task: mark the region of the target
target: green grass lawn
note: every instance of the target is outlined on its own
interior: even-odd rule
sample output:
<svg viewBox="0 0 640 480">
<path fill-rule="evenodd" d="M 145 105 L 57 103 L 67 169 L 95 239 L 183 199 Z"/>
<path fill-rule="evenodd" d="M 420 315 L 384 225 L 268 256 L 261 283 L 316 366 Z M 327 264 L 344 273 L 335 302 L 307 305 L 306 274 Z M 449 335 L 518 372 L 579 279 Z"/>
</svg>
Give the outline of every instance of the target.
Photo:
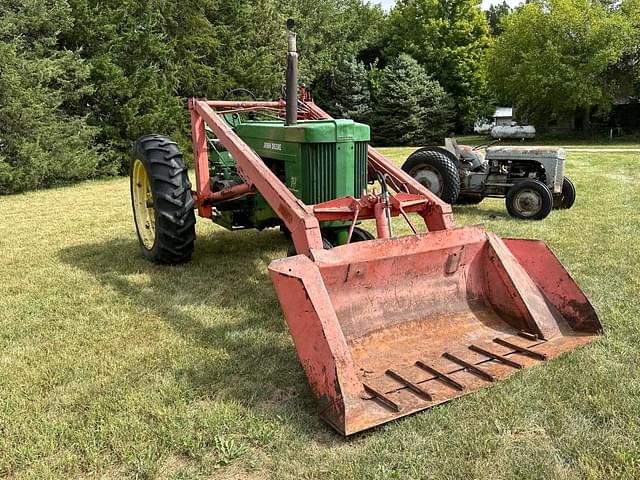
<svg viewBox="0 0 640 480">
<path fill-rule="evenodd" d="M 0 477 L 23 478 L 319 479 L 423 478 L 428 479 L 563 479 L 640 478 L 640 153 L 569 154 L 567 170 L 579 189 L 576 205 L 570 211 L 555 211 L 543 222 L 529 223 L 508 218 L 502 200 L 487 200 L 478 207 L 454 207 L 457 224 L 484 223 L 499 235 L 545 239 L 586 292 L 599 313 L 606 332 L 598 341 L 514 376 L 487 389 L 350 438 L 341 438 L 319 419 L 266 270 L 269 261 L 286 255 L 287 242 L 278 231 L 229 233 L 204 220 L 198 223 L 195 259 L 180 267 L 156 267 L 141 259 L 130 213 L 128 179 L 117 179 L 0 198 Z M 384 149 L 399 163 L 411 149 Z"/>
</svg>

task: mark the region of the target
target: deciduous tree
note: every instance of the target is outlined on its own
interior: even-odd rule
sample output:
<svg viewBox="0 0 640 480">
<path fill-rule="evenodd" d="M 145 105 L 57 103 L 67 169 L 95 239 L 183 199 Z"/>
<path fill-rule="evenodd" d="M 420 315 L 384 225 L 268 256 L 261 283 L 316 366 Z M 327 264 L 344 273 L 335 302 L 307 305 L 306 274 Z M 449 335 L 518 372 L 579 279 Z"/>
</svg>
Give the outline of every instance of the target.
<svg viewBox="0 0 640 480">
<path fill-rule="evenodd" d="M 502 102 L 514 104 L 520 114 L 539 124 L 581 111 L 586 120 L 592 111 L 607 113 L 619 88 L 619 82 L 611 81 L 608 72 L 620 59 L 626 47 L 630 33 L 630 25 L 620 11 L 611 11 L 598 2 L 587 0 L 534 0 L 521 7 L 503 21 L 504 31 L 497 39 L 491 51 L 488 67 L 491 85 Z M 582 124 L 588 127 L 588 120 Z"/>
</svg>

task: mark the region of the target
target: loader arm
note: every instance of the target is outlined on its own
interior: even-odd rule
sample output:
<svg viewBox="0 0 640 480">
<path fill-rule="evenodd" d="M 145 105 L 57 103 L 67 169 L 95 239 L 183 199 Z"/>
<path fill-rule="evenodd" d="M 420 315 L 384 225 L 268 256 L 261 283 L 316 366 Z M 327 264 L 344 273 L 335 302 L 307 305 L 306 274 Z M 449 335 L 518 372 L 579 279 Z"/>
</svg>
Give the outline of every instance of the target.
<svg viewBox="0 0 640 480">
<path fill-rule="evenodd" d="M 309 252 L 311 248 L 322 249 L 322 240 L 319 223 L 312 210 L 294 196 L 253 150 L 243 142 L 228 124 L 209 106 L 216 103 L 203 100 L 191 99 L 189 104 L 192 120 L 192 136 L 196 170 L 198 207 L 205 210 L 200 215 L 211 216 L 211 193 L 209 183 L 209 173 L 205 123 L 211 128 L 217 137 L 236 161 L 238 173 L 246 183 L 245 189 L 254 188 L 260 192 L 273 210 L 282 220 L 291 234 L 298 251 Z M 237 102 L 220 102 L 222 107 L 237 105 Z"/>
<path fill-rule="evenodd" d="M 342 434 L 349 435 L 457 397 L 492 384 L 496 380 L 595 339 L 602 329 L 593 307 L 546 245 L 520 240 L 503 241 L 480 226 L 454 228 L 451 207 L 370 147 L 367 152 L 370 180 L 379 180 L 397 192 L 393 195 L 364 191 L 359 199 L 348 195 L 308 206 L 297 198 L 246 142 L 241 139 L 220 114 L 262 108 L 282 117 L 283 102 L 217 102 L 190 100 L 197 182 L 196 202 L 200 215 L 212 217 L 216 202 L 258 191 L 292 234 L 298 255 L 271 262 L 269 271 L 301 363 L 318 404 L 320 416 Z M 243 183 L 211 192 L 205 123 L 232 156 Z M 330 221 L 351 222 L 350 235 L 357 221 L 375 218 L 378 238 L 324 250 L 320 225 Z M 299 103 L 299 116 L 306 120 L 322 120 L 330 117 L 309 99 Z M 395 238 L 387 220 L 402 214 L 415 234 Z M 415 212 L 424 219 L 428 232 L 418 233 L 407 216 Z"/>
<path fill-rule="evenodd" d="M 384 200 L 380 194 L 363 193 L 362 198 L 344 197 L 309 206 L 300 201 L 266 165 L 263 161 L 236 133 L 222 117 L 221 113 L 252 111 L 256 109 L 267 109 L 279 113 L 286 106 L 284 102 L 261 102 L 209 101 L 202 99 L 191 99 L 189 105 L 191 116 L 193 150 L 195 159 L 196 183 L 195 201 L 200 217 L 212 218 L 215 203 L 258 191 L 291 233 L 297 252 L 310 255 L 312 249 L 322 248 L 322 235 L 319 222 L 342 221 L 352 221 L 351 233 L 357 221 L 368 219 L 376 219 L 378 237 L 385 238 L 391 236 L 392 229 L 389 225 L 389 218 L 402 215 L 416 234 L 417 230 L 411 223 L 407 214 L 416 213 L 422 217 L 428 231 L 446 230 L 454 227 L 451 208 L 418 182 L 387 160 L 381 153 L 369 146 L 367 153 L 370 180 L 379 179 L 378 174 L 385 174 L 385 185 L 398 192 Z M 215 192 L 211 191 L 205 123 L 235 160 L 238 175 L 246 182 Z M 314 120 L 331 119 L 328 115 L 312 102 L 304 103 L 306 118 Z"/>
</svg>

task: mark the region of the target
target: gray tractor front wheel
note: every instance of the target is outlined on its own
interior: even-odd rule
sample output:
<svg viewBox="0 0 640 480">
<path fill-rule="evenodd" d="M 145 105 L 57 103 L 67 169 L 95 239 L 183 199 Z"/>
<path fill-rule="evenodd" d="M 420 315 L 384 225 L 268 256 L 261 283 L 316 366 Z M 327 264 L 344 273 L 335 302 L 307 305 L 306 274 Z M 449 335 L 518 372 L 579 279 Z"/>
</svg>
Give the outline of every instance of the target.
<svg viewBox="0 0 640 480">
<path fill-rule="evenodd" d="M 519 182 L 512 186 L 508 191 L 505 203 L 508 211 L 511 216 L 515 218 L 530 220 L 540 220 L 546 218 L 552 210 L 553 204 L 553 196 L 550 190 L 545 184 L 538 180 L 527 179 Z"/>
<path fill-rule="evenodd" d="M 572 181 L 568 177 L 564 177 L 563 182 L 562 190 L 561 194 L 554 196 L 553 209 L 568 209 L 572 207 L 575 202 L 576 198 L 576 189 Z"/>
</svg>

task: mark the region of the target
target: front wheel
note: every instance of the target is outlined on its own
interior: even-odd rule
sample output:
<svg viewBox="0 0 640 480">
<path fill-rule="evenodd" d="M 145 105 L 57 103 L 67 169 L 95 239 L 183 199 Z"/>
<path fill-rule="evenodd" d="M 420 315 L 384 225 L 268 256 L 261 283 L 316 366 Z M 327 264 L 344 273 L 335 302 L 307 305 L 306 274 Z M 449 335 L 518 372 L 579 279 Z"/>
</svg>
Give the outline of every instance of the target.
<svg viewBox="0 0 640 480">
<path fill-rule="evenodd" d="M 152 262 L 166 264 L 177 264 L 190 260 L 194 249 L 195 235 L 195 224 L 194 203 L 191 192 L 191 187 L 182 155 L 173 141 L 166 137 L 158 135 L 146 135 L 136 141 L 130 168 L 130 187 L 135 226 L 143 256 Z"/>
<path fill-rule="evenodd" d="M 517 183 L 510 188 L 507 194 L 506 201 L 506 208 L 511 216 L 517 218 L 531 220 L 540 220 L 546 218 L 552 210 L 553 204 L 553 197 L 551 192 L 545 184 L 537 180 L 524 180 Z"/>
<path fill-rule="evenodd" d="M 375 236 L 366 230 L 359 227 L 354 227 L 351 238 L 351 243 L 371 240 L 375 239 Z"/>
<path fill-rule="evenodd" d="M 289 245 L 289 247 L 287 251 L 287 257 L 290 257 L 298 255 L 295 245 L 294 244 L 292 240 Z M 334 246 L 324 235 L 322 236 L 323 248 L 324 250 L 328 250 L 333 248 Z"/>
<path fill-rule="evenodd" d="M 554 196 L 554 202 L 553 209 L 568 209 L 572 207 L 575 202 L 576 198 L 576 189 L 573 183 L 566 175 L 563 179 L 562 193 L 557 196 Z"/>
</svg>

